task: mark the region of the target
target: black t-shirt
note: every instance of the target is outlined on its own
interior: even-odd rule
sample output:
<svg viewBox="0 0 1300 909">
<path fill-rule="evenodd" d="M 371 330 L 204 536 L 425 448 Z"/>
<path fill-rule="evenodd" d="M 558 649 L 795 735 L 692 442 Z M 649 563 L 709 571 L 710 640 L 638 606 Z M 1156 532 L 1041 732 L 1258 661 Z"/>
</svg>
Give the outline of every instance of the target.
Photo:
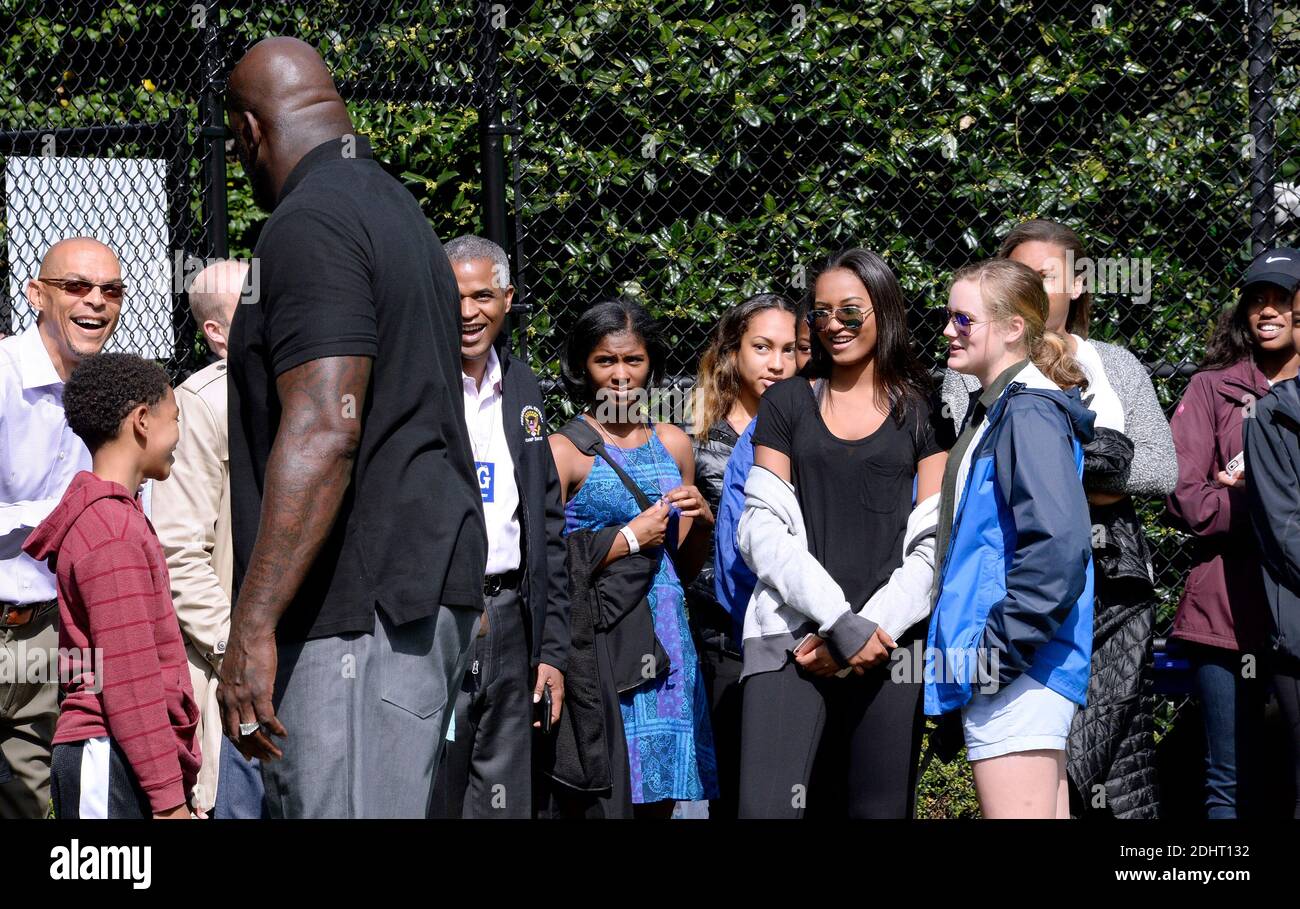
<svg viewBox="0 0 1300 909">
<path fill-rule="evenodd" d="M 242 583 L 257 534 L 266 467 L 282 413 L 274 381 L 280 374 L 319 357 L 364 356 L 374 360 L 365 402 L 340 401 L 340 407 L 353 407 L 363 426 L 351 481 L 332 532 L 277 630 L 282 641 L 373 631 L 376 607 L 398 624 L 435 614 L 441 605 L 482 609 L 482 587 L 487 548 L 481 502 L 463 416 L 458 288 L 446 255 L 412 195 L 373 160 L 364 137 L 346 137 L 317 146 L 294 168 L 255 248 L 254 299 L 242 301 L 231 328 L 229 383 L 230 464 L 235 588 Z"/>
<path fill-rule="evenodd" d="M 927 402 L 905 409 L 899 421 L 897 406 L 874 433 L 860 440 L 846 441 L 833 435 L 823 421 L 814 392 L 807 379 L 795 377 L 773 384 L 762 397 L 752 442 L 790 457 L 792 480 L 802 513 L 810 551 L 840 585 L 851 607 L 858 610 L 901 563 L 906 522 L 913 506 L 914 480 L 918 461 L 944 450 L 936 436 L 932 406 Z"/>
</svg>

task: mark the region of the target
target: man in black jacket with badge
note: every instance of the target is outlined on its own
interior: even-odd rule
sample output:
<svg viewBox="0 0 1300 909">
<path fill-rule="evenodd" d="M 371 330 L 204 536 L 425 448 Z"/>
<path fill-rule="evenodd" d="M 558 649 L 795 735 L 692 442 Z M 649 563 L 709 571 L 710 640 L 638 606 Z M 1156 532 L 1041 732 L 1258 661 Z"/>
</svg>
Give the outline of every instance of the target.
<svg viewBox="0 0 1300 909">
<path fill-rule="evenodd" d="M 508 258 L 500 246 L 482 238 L 462 235 L 444 247 L 459 286 L 462 324 L 461 347 L 465 416 L 482 497 L 488 542 L 483 615 L 460 693 L 456 699 L 454 719 L 430 814 L 436 816 L 475 818 L 527 818 L 533 814 L 531 729 L 558 721 L 564 696 L 564 680 L 570 636 L 568 582 L 565 569 L 564 514 L 557 471 L 551 456 L 538 381 L 525 362 L 510 355 L 501 331 L 513 299 Z M 549 719 L 542 716 L 549 695 Z"/>
</svg>

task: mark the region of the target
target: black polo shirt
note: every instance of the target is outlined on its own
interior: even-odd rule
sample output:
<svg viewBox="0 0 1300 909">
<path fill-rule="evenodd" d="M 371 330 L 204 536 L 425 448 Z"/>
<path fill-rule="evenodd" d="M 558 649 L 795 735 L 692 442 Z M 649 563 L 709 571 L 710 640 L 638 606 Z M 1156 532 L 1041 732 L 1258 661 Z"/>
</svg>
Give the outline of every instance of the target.
<svg viewBox="0 0 1300 909">
<path fill-rule="evenodd" d="M 231 328 L 229 367 L 229 437 L 235 589 L 245 577 L 258 528 L 266 467 L 282 413 L 274 381 L 285 371 L 321 357 L 364 356 L 374 360 L 367 399 L 354 405 L 363 430 L 351 480 L 334 528 L 278 629 L 280 640 L 292 641 L 373 630 L 376 607 L 397 624 L 432 615 L 442 606 L 481 609 L 487 543 L 481 504 L 464 418 L 461 386 L 459 292 L 446 255 L 413 196 L 374 161 L 364 137 L 347 137 L 316 146 L 292 171 L 256 245 L 253 295 L 241 303 Z"/>
</svg>

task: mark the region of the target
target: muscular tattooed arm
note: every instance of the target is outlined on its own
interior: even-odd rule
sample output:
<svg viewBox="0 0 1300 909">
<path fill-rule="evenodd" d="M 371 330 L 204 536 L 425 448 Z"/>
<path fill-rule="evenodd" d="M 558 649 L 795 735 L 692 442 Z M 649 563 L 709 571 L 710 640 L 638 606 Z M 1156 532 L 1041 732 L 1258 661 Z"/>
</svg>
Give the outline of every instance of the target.
<svg viewBox="0 0 1300 909">
<path fill-rule="evenodd" d="M 288 370 L 276 379 L 282 414 L 267 466 L 259 529 L 247 571 L 233 609 L 231 630 L 220 672 L 220 697 L 226 733 L 247 757 L 278 758 L 282 753 L 266 734 L 287 735 L 274 713 L 272 698 L 277 662 L 275 629 L 312 566 L 333 527 L 350 478 L 363 423 L 361 410 L 370 380 L 371 359 L 365 356 L 319 358 Z M 238 736 L 239 724 L 256 722 L 264 727 L 252 736 Z"/>
</svg>

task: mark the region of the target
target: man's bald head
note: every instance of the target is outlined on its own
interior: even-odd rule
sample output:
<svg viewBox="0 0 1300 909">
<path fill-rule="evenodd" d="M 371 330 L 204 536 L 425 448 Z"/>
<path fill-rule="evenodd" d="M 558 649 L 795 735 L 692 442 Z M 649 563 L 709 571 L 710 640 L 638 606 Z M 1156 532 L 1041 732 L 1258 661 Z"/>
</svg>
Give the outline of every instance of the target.
<svg viewBox="0 0 1300 909">
<path fill-rule="evenodd" d="M 248 271 L 248 264 L 238 260 L 222 260 L 207 266 L 194 277 L 187 290 L 192 314 L 196 324 L 203 332 L 209 347 L 220 357 L 226 358 L 229 328 L 244 289 Z"/>
<path fill-rule="evenodd" d="M 42 260 L 38 275 L 43 278 L 61 278 L 70 267 L 87 268 L 98 273 L 113 273 L 113 277 L 120 278 L 120 264 L 118 258 L 112 249 L 100 241 L 90 237 L 78 236 L 57 241 L 47 251 Z"/>
<path fill-rule="evenodd" d="M 348 112 L 322 59 L 313 46 L 293 37 L 272 37 L 255 44 L 235 66 L 228 80 L 227 112 L 239 154 L 253 185 L 256 202 L 267 210 L 273 208 L 281 188 L 290 171 L 307 152 L 321 143 L 352 133 L 353 129 Z"/>
<path fill-rule="evenodd" d="M 331 74 L 317 51 L 304 41 L 290 37 L 272 37 L 255 44 L 235 66 L 228 80 L 228 108 L 234 111 L 252 113 L 283 131 L 299 129 L 315 134 L 323 130 L 332 134 L 327 139 L 347 132 L 352 128 L 346 106 L 336 90 Z"/>
</svg>

